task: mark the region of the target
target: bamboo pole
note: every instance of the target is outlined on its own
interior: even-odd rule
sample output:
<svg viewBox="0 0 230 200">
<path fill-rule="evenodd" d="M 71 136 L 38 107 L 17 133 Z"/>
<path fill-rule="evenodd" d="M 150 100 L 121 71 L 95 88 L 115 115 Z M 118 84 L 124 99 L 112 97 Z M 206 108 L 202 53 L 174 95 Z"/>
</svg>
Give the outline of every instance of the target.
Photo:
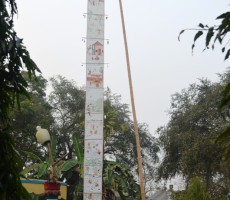
<svg viewBox="0 0 230 200">
<path fill-rule="evenodd" d="M 122 25 L 124 41 L 125 47 L 126 57 L 128 76 L 129 83 L 131 102 L 132 110 L 134 123 L 134 127 L 136 139 L 137 154 L 138 164 L 139 179 L 141 192 L 141 199 L 144 200 L 145 200 L 145 192 L 143 180 L 143 171 L 141 153 L 140 142 L 138 130 L 137 120 L 135 107 L 133 90 L 131 73 L 129 55 L 127 41 L 125 25 L 123 10 L 122 4 L 122 0 L 119 0 L 120 9 Z"/>
</svg>

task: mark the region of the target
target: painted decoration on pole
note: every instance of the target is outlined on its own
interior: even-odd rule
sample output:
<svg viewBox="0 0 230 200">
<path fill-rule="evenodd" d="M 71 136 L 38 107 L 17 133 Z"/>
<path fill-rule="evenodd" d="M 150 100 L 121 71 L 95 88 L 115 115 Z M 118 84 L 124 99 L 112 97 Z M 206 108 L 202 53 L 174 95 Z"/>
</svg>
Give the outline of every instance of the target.
<svg viewBox="0 0 230 200">
<path fill-rule="evenodd" d="M 87 44 L 86 49 L 86 55 L 87 63 L 103 63 L 104 61 L 104 39 L 87 39 L 86 46 Z"/>
<path fill-rule="evenodd" d="M 87 81 L 86 83 L 86 87 L 99 88 L 103 88 L 103 66 L 93 65 L 88 65 L 86 71 L 86 77 Z"/>
<path fill-rule="evenodd" d="M 89 166 L 91 165 L 87 166 L 87 164 L 84 169 L 85 173 L 88 177 L 98 177 L 96 178 L 102 177 L 102 171 L 100 167 L 101 166 Z"/>
<path fill-rule="evenodd" d="M 100 177 L 95 177 L 84 175 L 84 183 L 85 187 L 84 189 L 85 193 L 102 193 L 102 186 L 101 188 L 102 182 L 102 178 Z"/>
<path fill-rule="evenodd" d="M 86 110 L 87 114 L 91 115 L 93 113 L 103 113 L 103 89 L 95 89 L 89 88 L 88 90 L 87 88 L 86 99 Z"/>
<path fill-rule="evenodd" d="M 97 158 L 87 157 L 85 157 L 84 164 L 85 166 L 89 165 L 94 166 L 100 165 L 101 167 L 101 160 Z"/>
<path fill-rule="evenodd" d="M 102 200 L 102 183 L 103 161 L 104 142 L 103 137 L 104 115 L 103 105 L 104 97 L 104 89 L 103 87 L 104 83 L 103 79 L 104 63 L 104 0 L 88 0 L 87 15 L 86 59 L 86 93 L 85 116 L 85 130 L 84 153 L 84 200 Z"/>
<path fill-rule="evenodd" d="M 103 122 L 104 121 L 100 120 L 95 121 L 97 120 L 90 122 L 86 122 L 85 127 L 85 139 L 90 139 L 88 140 L 92 139 L 97 140 L 97 139 L 101 140 L 103 139 L 103 135 L 100 133 L 103 132 Z"/>
<path fill-rule="evenodd" d="M 102 158 L 103 152 L 103 141 L 101 140 L 86 140 L 85 143 L 85 155 L 86 157 L 97 158 L 99 159 Z"/>
<path fill-rule="evenodd" d="M 102 195 L 100 194 L 86 193 L 85 192 L 84 200 L 101 200 L 102 199 Z"/>
<path fill-rule="evenodd" d="M 90 193 L 98 193 L 102 192 L 102 187 L 100 187 L 102 184 L 102 170 L 101 166 L 85 166 L 84 171 L 84 181 L 86 186 L 85 188 L 85 192 Z"/>
</svg>

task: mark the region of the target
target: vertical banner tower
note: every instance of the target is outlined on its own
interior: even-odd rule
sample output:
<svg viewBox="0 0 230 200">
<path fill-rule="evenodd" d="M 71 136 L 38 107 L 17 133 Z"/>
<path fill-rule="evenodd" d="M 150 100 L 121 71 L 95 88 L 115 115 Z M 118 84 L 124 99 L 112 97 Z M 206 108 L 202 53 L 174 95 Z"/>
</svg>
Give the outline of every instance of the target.
<svg viewBox="0 0 230 200">
<path fill-rule="evenodd" d="M 104 21 L 105 17 L 104 10 L 104 0 L 88 0 L 87 11 L 87 25 L 86 48 L 86 96 L 85 119 L 84 163 L 84 200 L 88 200 L 92 199 L 97 200 L 102 200 L 102 182 L 103 160 L 103 120 L 104 116 L 103 103 L 104 98 L 103 97 L 104 90 L 103 85 L 104 57 Z"/>
</svg>

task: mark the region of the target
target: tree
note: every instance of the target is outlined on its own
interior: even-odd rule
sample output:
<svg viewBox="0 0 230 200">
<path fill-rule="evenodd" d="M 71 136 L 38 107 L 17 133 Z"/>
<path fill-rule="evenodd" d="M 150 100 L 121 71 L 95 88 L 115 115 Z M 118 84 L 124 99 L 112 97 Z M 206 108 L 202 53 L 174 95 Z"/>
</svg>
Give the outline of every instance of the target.
<svg viewBox="0 0 230 200">
<path fill-rule="evenodd" d="M 23 163 L 20 158 L 19 152 L 15 148 L 14 142 L 9 134 L 10 120 L 10 111 L 14 106 L 16 102 L 18 107 L 20 107 L 19 98 L 21 96 L 25 96 L 29 98 L 29 95 L 27 89 L 27 82 L 22 75 L 22 70 L 28 71 L 29 77 L 35 77 L 37 72 L 41 72 L 30 57 L 29 53 L 23 44 L 21 40 L 17 35 L 13 27 L 14 26 L 13 21 L 14 15 L 17 14 L 17 6 L 15 0 L 2 0 L 0 3 L 0 76 L 0 149 L 0 155 L 1 159 L 0 168 L 0 199 L 24 199 L 29 198 L 27 192 L 21 185 L 18 172 L 22 169 Z"/>
<path fill-rule="evenodd" d="M 136 142 L 135 139 L 134 126 L 133 122 L 130 118 L 130 112 L 127 104 L 122 104 L 120 95 L 112 94 L 108 88 L 105 92 L 105 99 L 104 103 L 105 119 L 104 127 L 105 139 L 105 146 L 104 153 L 106 157 L 111 158 L 117 162 L 127 167 L 131 171 L 137 175 L 138 171 L 137 160 Z M 142 148 L 142 157 L 144 173 L 144 178 L 146 182 L 146 188 L 150 186 L 155 178 L 155 171 L 154 164 L 158 162 L 158 157 L 159 147 L 156 139 L 150 133 L 147 124 L 138 124 L 139 131 L 140 137 L 140 144 Z"/>
<path fill-rule="evenodd" d="M 35 96 L 36 104 L 26 104 L 25 108 L 22 106 L 21 118 L 26 118 L 27 120 L 31 120 L 33 126 L 42 119 L 42 115 L 32 115 L 35 111 L 39 113 L 46 113 L 48 117 L 44 119 L 44 122 L 52 122 L 54 117 L 54 123 L 51 125 L 47 124 L 50 133 L 57 136 L 57 148 L 55 158 L 60 158 L 68 152 L 68 159 L 66 156 L 64 160 L 74 159 L 75 158 L 82 160 L 83 148 L 81 153 L 77 153 L 83 144 L 84 130 L 85 104 L 85 90 L 77 87 L 76 83 L 61 76 L 50 78 L 52 89 L 49 95 L 49 103 L 48 105 L 51 109 L 53 118 L 49 117 L 50 110 L 45 111 L 47 102 L 44 99 L 42 87 L 36 83 L 32 82 L 30 86 L 32 88 L 38 88 L 31 91 L 36 94 L 31 94 L 32 100 Z M 119 188 L 120 194 L 127 193 L 133 196 L 138 195 L 138 191 L 136 189 L 137 184 L 134 178 L 137 172 L 137 163 L 135 141 L 135 136 L 133 128 L 133 123 L 129 116 L 130 114 L 127 104 L 122 104 L 119 95 L 113 95 L 108 88 L 105 92 L 104 111 L 105 121 L 104 119 L 105 159 L 105 164 L 104 173 L 109 171 L 113 178 L 114 182 L 122 182 L 123 186 Z M 153 180 L 155 171 L 152 164 L 158 161 L 157 153 L 159 149 L 155 138 L 150 135 L 147 124 L 139 124 L 140 137 L 143 148 L 143 152 L 142 152 L 145 171 L 149 180 Z M 70 195 L 72 195 L 77 185 L 77 189 L 81 190 L 82 179 L 80 176 L 79 166 L 81 169 L 81 161 L 79 164 L 69 171 L 63 173 L 63 177 L 66 177 L 68 183 L 71 187 Z M 27 127 L 18 117 L 16 121 L 18 133 L 23 130 L 27 131 Z M 106 190 L 117 189 L 117 187 L 111 188 L 109 182 L 105 187 Z M 29 140 L 34 141 L 34 135 L 29 135 L 28 133 Z M 35 159 L 30 165 L 38 162 L 41 159 Z M 127 176 L 122 175 L 123 171 Z M 27 119 L 28 115 L 31 119 Z M 106 160 L 110 157 L 110 161 Z M 105 176 L 104 179 L 109 178 Z"/>
<path fill-rule="evenodd" d="M 198 28 L 186 29 L 182 30 L 179 35 L 178 39 L 180 40 L 180 35 L 186 31 L 188 30 L 191 31 L 196 31 L 196 34 L 194 36 L 194 41 L 192 45 L 192 52 L 194 48 L 197 40 L 205 33 L 205 39 L 204 50 L 210 49 L 214 50 L 216 44 L 219 44 L 221 48 L 221 52 L 225 54 L 224 60 L 228 60 L 230 55 L 229 41 L 230 29 L 230 12 L 225 12 L 216 17 L 216 19 L 219 23 L 216 25 L 204 25 L 204 23 L 199 23 Z M 225 107 L 230 108 L 230 85 L 229 78 L 225 80 L 225 86 L 222 91 L 222 99 L 219 105 L 217 105 L 220 110 L 227 108 Z M 229 144 L 229 145 L 226 145 L 226 151 L 225 156 L 229 158 L 230 160 L 230 126 L 228 126 L 219 136 L 217 140 L 221 143 L 226 143 L 226 139 Z"/>
<path fill-rule="evenodd" d="M 126 197 L 127 197 L 135 199 L 139 199 L 140 197 L 140 188 L 131 172 L 130 172 L 129 168 L 125 167 L 118 163 L 113 161 L 104 160 L 103 169 L 103 183 L 109 200 L 110 199 L 114 199 L 113 196 L 114 195 L 113 191 L 117 191 L 122 198 L 122 199 L 126 199 Z"/>
<path fill-rule="evenodd" d="M 16 101 L 19 107 L 19 96 L 21 95 L 29 97 L 27 89 L 28 84 L 22 75 L 22 69 L 26 69 L 28 71 L 29 77 L 35 76 L 36 71 L 41 72 L 36 65 L 30 57 L 29 53 L 24 46 L 21 40 L 17 35 L 13 28 L 13 17 L 17 12 L 17 8 L 16 4 L 14 0 L 4 0 L 0 2 L 0 11 L 1 15 L 0 28 L 1 26 L 0 37 L 0 71 L 1 75 L 0 80 L 1 91 L 0 95 L 1 97 L 0 101 L 1 123 L 2 123 L 1 128 L 6 123 L 9 117 L 9 109 L 14 106 Z M 8 11 L 8 6 L 10 9 L 10 14 Z"/>
<path fill-rule="evenodd" d="M 58 138 L 58 142 L 57 147 L 58 145 L 57 154 L 60 156 L 65 154 L 69 151 L 69 159 L 73 158 L 74 154 L 73 155 L 73 150 L 72 135 L 76 135 L 82 139 L 83 139 L 84 125 L 85 100 L 85 91 L 77 87 L 74 81 L 70 81 L 65 78 L 61 76 L 57 76 L 50 79 L 53 90 L 49 96 L 49 102 L 52 107 L 52 113 L 55 119 L 55 127 L 53 127 L 53 130 L 56 134 Z"/>
<path fill-rule="evenodd" d="M 132 167 L 136 166 L 137 160 L 136 155 L 135 136 L 133 128 L 133 123 L 130 117 L 130 112 L 127 104 L 122 103 L 119 95 L 112 94 L 110 89 L 105 90 L 104 113 L 105 117 L 104 121 L 105 147 L 105 152 L 106 157 L 113 157 L 119 163 Z M 85 91 L 77 87 L 73 81 L 69 81 L 63 77 L 59 76 L 51 79 L 53 90 L 49 96 L 50 102 L 53 108 L 53 112 L 58 128 L 56 128 L 58 133 L 60 142 L 59 152 L 65 151 L 62 149 L 67 149 L 71 152 L 71 143 L 67 144 L 70 135 L 77 134 L 82 137 L 84 133 L 84 124 L 85 102 Z M 143 148 L 143 157 L 146 157 L 146 161 L 154 163 L 158 161 L 157 153 L 159 150 L 158 146 L 154 137 L 150 135 L 147 124 L 139 124 L 139 129 L 141 137 L 141 144 Z"/>
<path fill-rule="evenodd" d="M 204 200 L 208 200 L 210 199 L 205 187 L 202 181 L 199 177 L 193 177 L 189 182 L 188 187 L 189 188 L 185 191 L 180 192 L 182 191 L 173 192 L 173 200 Z"/>
<path fill-rule="evenodd" d="M 21 151 L 31 152 L 39 156 L 44 156 L 44 148 L 43 150 L 39 144 L 38 146 L 35 136 L 37 126 L 45 127 L 50 129 L 54 123 L 54 120 L 51 111 L 52 107 L 49 104 L 46 99 L 46 88 L 47 80 L 42 77 L 41 75 L 37 76 L 36 80 L 27 78 L 29 73 L 23 72 L 23 76 L 28 84 L 28 90 L 30 97 L 30 99 L 23 97 L 20 98 L 20 111 L 15 107 L 11 113 L 12 123 L 11 121 L 12 126 L 12 130 L 11 135 L 14 137 L 16 145 Z M 28 163 L 30 158 L 25 154 L 21 154 L 23 159 L 24 163 Z"/>
<path fill-rule="evenodd" d="M 224 86 L 220 83 L 212 83 L 207 80 L 200 80 L 200 84 L 192 84 L 188 89 L 184 89 L 181 93 L 177 93 L 172 96 L 171 108 L 169 113 L 170 115 L 170 119 L 167 125 L 158 129 L 158 133 L 160 134 L 160 140 L 165 154 L 162 162 L 158 169 L 159 177 L 161 178 L 168 179 L 178 174 L 183 175 L 188 182 L 192 177 L 197 176 L 201 177 L 207 187 L 210 191 L 215 178 L 223 176 L 228 179 L 227 174 L 223 171 L 223 166 L 227 167 L 223 162 L 222 157 L 224 150 L 223 146 L 216 143 L 216 136 L 228 126 L 229 120 L 229 114 L 226 109 L 219 113 L 217 106 L 221 100 L 221 91 Z M 229 187 L 226 184 L 225 187 Z"/>
<path fill-rule="evenodd" d="M 70 81 L 60 76 L 51 79 L 53 90 L 49 97 L 49 101 L 53 108 L 53 114 L 56 119 L 55 131 L 58 135 L 58 154 L 61 155 L 65 153 L 67 148 L 70 153 L 74 147 L 71 138 L 73 135 L 77 135 L 81 140 L 83 145 L 84 125 L 85 103 L 85 91 L 77 87 L 74 81 Z M 104 113 L 104 129 L 105 149 L 104 153 L 106 158 L 111 158 L 126 168 L 131 172 L 136 174 L 137 170 L 137 161 L 135 141 L 135 137 L 132 120 L 130 118 L 130 113 L 127 104 L 122 104 L 121 101 L 120 96 L 112 94 L 110 89 L 105 90 Z M 154 179 L 154 168 L 151 166 L 158 161 L 157 153 L 159 149 L 155 138 L 150 135 L 147 124 L 139 124 L 139 130 L 141 137 L 141 144 L 143 148 L 143 152 L 142 153 L 146 175 L 152 180 Z"/>
</svg>

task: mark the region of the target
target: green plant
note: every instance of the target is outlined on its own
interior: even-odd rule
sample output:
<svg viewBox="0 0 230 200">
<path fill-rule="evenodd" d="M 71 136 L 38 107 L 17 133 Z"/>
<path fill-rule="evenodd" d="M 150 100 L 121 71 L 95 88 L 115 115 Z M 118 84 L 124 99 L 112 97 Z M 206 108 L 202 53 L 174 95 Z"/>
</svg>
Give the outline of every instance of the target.
<svg viewBox="0 0 230 200">
<path fill-rule="evenodd" d="M 22 77 L 22 70 L 28 70 L 29 78 L 36 77 L 36 73 L 41 71 L 30 57 L 29 53 L 23 43 L 21 38 L 18 37 L 14 29 L 14 15 L 17 14 L 17 5 L 15 0 L 2 0 L 0 3 L 0 70 L 0 141 L 0 149 L 1 160 L 0 169 L 0 199 L 2 200 L 29 199 L 29 196 L 25 189 L 21 186 L 20 178 L 18 173 L 21 169 L 22 161 L 19 155 L 19 151 L 15 147 L 13 140 L 9 135 L 10 119 L 10 110 L 15 107 L 15 103 L 19 109 L 20 107 L 20 97 L 23 96 L 30 98 L 29 94 L 27 81 Z"/>
<path fill-rule="evenodd" d="M 45 178 L 49 180 L 50 179 L 51 167 L 52 167 L 49 159 L 47 158 L 49 157 L 43 158 L 43 159 L 31 152 L 28 152 L 24 151 L 25 154 L 35 161 L 35 163 L 25 168 L 20 174 L 23 176 L 34 178 Z M 53 168 L 58 179 L 61 180 L 63 173 L 67 172 L 69 170 L 79 164 L 81 164 L 79 160 L 78 159 L 74 159 L 64 160 L 63 159 L 67 154 L 62 157 L 62 158 L 57 159 L 54 159 L 54 163 Z M 57 141 L 56 137 L 53 135 L 52 134 L 51 141 L 51 149 L 53 156 L 56 155 L 55 152 Z"/>
<path fill-rule="evenodd" d="M 173 200 L 210 200 L 208 193 L 203 183 L 200 178 L 201 177 L 195 177 L 191 179 L 190 179 L 187 190 L 183 191 L 181 191 L 173 192 L 172 196 Z"/>
<path fill-rule="evenodd" d="M 23 164 L 18 151 L 15 148 L 14 142 L 12 138 L 11 138 L 9 134 L 4 134 L 0 129 L 0 155 L 1 159 L 0 166 L 0 199 L 3 200 L 8 199 L 6 200 L 16 199 L 16 196 L 18 200 L 25 199 L 29 199 L 29 195 L 25 189 L 21 184 L 18 174 L 19 174 L 19 169 L 22 168 Z M 6 164 L 7 162 L 7 166 L 5 166 Z M 17 168 L 14 167 L 17 166 Z M 19 196 L 20 193 L 20 198 Z"/>
<path fill-rule="evenodd" d="M 114 191 L 118 192 L 122 199 L 126 199 L 127 197 L 131 197 L 135 198 L 139 196 L 140 196 L 139 186 L 136 182 L 133 176 L 126 167 L 118 163 L 117 162 L 104 160 L 104 166 L 103 179 L 104 187 L 107 193 L 109 194 Z"/>
<path fill-rule="evenodd" d="M 192 178 L 189 182 L 188 192 L 187 194 L 189 198 L 189 199 L 194 200 L 207 200 L 209 199 L 208 194 L 205 188 L 203 183 L 199 177 L 196 177 Z"/>
</svg>

